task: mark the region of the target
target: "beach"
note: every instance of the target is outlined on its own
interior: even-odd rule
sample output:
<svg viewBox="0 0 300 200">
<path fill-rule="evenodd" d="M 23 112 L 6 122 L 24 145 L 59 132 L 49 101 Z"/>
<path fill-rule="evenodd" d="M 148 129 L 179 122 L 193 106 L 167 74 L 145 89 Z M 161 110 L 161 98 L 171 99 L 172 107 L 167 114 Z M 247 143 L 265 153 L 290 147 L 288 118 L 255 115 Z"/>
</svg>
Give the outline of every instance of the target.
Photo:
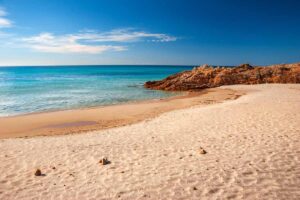
<svg viewBox="0 0 300 200">
<path fill-rule="evenodd" d="M 0 145 L 0 199 L 252 199 L 300 199 L 300 84 L 262 84 L 260 85 L 242 85 L 222 86 L 200 95 L 163 100 L 158 100 L 97 108 L 51 112 L 25 115 L 0 119 L 1 134 Z M 109 162 L 106 166 L 98 162 L 105 156 Z M 106 118 L 106 123 L 95 126 L 91 121 L 101 122 Z M 43 176 L 34 176 L 36 169 L 40 169 Z M 117 119 L 109 126 L 110 114 Z M 34 121 L 29 127 L 24 125 Z"/>
<path fill-rule="evenodd" d="M 227 100 L 235 99 L 244 94 L 241 92 L 229 89 L 219 89 L 210 89 L 199 92 L 190 92 L 182 93 L 182 95 L 168 98 L 140 101 L 107 106 L 101 106 L 83 109 L 77 109 L 48 112 L 44 112 L 8 117 L 0 117 L 0 128 L 1 126 L 0 138 L 22 137 L 37 136 L 72 134 L 97 130 L 101 130 L 114 127 L 122 126 L 138 122 L 143 120 L 152 118 L 166 112 L 173 110 L 186 108 L 197 105 L 202 106 L 209 104 L 221 102 Z"/>
</svg>

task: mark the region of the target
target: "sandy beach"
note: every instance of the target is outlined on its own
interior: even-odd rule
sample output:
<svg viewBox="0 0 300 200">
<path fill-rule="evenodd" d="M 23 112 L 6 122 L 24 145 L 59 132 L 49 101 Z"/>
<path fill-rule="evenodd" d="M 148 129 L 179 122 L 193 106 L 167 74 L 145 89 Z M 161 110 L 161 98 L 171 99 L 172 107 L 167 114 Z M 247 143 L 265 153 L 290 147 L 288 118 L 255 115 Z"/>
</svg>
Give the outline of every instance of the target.
<svg viewBox="0 0 300 200">
<path fill-rule="evenodd" d="M 98 112 L 110 113 L 93 109 L 82 111 L 68 111 L 45 113 L 0 119 L 1 134 L 0 145 L 0 199 L 139 199 L 286 199 L 300 199 L 300 84 L 264 84 L 262 85 L 241 85 L 225 86 L 199 96 L 174 100 L 148 103 L 149 109 L 145 110 L 144 103 L 128 106 L 134 111 L 122 110 L 123 114 L 121 118 L 128 114 L 137 117 L 130 121 L 125 121 L 105 127 L 110 129 L 100 130 L 79 134 L 57 135 L 53 136 L 49 130 L 70 128 L 68 124 L 90 121 L 100 122 L 101 118 L 94 120 Z M 98 164 L 101 157 L 107 157 L 110 163 L 106 165 Z M 35 176 L 34 172 L 39 168 L 42 172 L 42 176 Z M 31 127 L 23 127 L 31 120 L 35 120 Z M 49 135 L 38 137 L 23 138 L 24 136 Z M 46 124 L 46 128 L 33 131 L 35 127 L 44 127 Z M 58 131 L 52 134 L 65 134 L 66 132 Z M 202 155 L 200 147 L 208 153 Z M 120 116 L 115 113 L 110 109 L 112 116 Z M 130 125 L 111 128 L 126 123 Z M 96 127 L 88 127 L 87 130 L 92 130 Z M 221 90 L 225 95 L 218 95 Z M 115 110 L 121 109 L 117 105 Z"/>
<path fill-rule="evenodd" d="M 229 89 L 221 89 L 215 88 L 201 91 L 202 92 L 192 92 L 182 93 L 182 95 L 168 98 L 133 102 L 124 104 L 96 107 L 84 109 L 67 110 L 48 112 L 36 113 L 11 117 L 0 117 L 0 125 L 1 129 L 0 134 L 0 138 L 25 137 L 35 136 L 56 135 L 79 133 L 97 130 L 101 130 L 109 128 L 122 126 L 135 123 L 143 120 L 152 118 L 166 112 L 173 110 L 186 108 L 197 105 L 204 105 L 222 102 L 222 101 L 235 99 L 243 95 L 243 91 L 237 91 Z"/>
</svg>

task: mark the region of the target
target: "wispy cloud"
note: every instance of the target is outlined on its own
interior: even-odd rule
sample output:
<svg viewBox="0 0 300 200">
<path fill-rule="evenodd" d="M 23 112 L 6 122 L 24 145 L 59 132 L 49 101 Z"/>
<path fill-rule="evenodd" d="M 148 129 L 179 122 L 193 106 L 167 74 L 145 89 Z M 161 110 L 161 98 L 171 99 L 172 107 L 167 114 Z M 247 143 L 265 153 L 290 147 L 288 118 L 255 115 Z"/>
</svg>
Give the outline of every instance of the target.
<svg viewBox="0 0 300 200">
<path fill-rule="evenodd" d="M 0 28 L 7 28 L 12 26 L 12 22 L 8 19 L 6 18 L 7 14 L 4 8 L 2 7 L 0 7 Z"/>
<path fill-rule="evenodd" d="M 144 41 L 161 42 L 165 42 L 176 41 L 177 39 L 176 37 L 170 36 L 166 34 L 158 33 L 150 33 L 142 31 L 137 31 L 133 29 L 117 29 L 107 32 L 101 33 L 94 31 L 90 31 L 86 33 L 79 34 L 74 37 L 84 38 L 88 38 L 95 41 L 100 42 L 133 42 Z"/>
<path fill-rule="evenodd" d="M 82 38 L 84 37 L 79 37 L 74 35 L 70 35 L 56 36 L 50 33 L 43 33 L 36 36 L 21 39 L 25 43 L 24 45 L 35 50 L 43 52 L 58 53 L 89 53 L 93 54 L 100 53 L 111 50 L 114 51 L 122 51 L 126 49 L 125 47 L 116 45 L 103 45 L 87 44 L 83 44 L 81 40 L 91 41 L 90 39 Z"/>
<path fill-rule="evenodd" d="M 29 48 L 33 49 L 37 51 L 55 53 L 89 53 L 94 54 L 101 53 L 107 51 L 123 51 L 128 49 L 123 43 L 134 42 L 148 41 L 153 42 L 167 42 L 176 41 L 178 38 L 169 35 L 158 33 L 150 33 L 142 31 L 137 31 L 133 29 L 118 29 L 107 32 L 86 31 L 75 34 L 57 35 L 50 33 L 42 33 L 38 35 L 21 39 L 25 46 Z"/>
</svg>

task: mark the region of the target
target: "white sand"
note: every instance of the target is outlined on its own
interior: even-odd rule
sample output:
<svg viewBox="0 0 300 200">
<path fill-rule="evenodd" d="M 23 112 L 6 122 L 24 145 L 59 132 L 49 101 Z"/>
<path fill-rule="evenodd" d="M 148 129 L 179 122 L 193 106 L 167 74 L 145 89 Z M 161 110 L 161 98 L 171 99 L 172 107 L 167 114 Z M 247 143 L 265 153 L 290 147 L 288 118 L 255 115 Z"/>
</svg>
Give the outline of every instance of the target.
<svg viewBox="0 0 300 200">
<path fill-rule="evenodd" d="M 38 137 L 26 139 L 0 139 L 0 199 L 144 199 L 286 199 L 300 199 L 300 85 L 256 85 L 254 86 L 231 86 L 226 88 L 241 90 L 253 90 L 246 95 L 236 100 L 223 103 L 169 112 L 154 119 L 123 127 L 85 134 L 75 135 Z M 97 163 L 102 156 L 107 156 L 111 164 L 102 166 Z M 40 168 L 45 175 L 40 177 L 33 176 L 36 168 Z M 204 155 L 197 152 L 201 145 L 208 153 Z"/>
</svg>

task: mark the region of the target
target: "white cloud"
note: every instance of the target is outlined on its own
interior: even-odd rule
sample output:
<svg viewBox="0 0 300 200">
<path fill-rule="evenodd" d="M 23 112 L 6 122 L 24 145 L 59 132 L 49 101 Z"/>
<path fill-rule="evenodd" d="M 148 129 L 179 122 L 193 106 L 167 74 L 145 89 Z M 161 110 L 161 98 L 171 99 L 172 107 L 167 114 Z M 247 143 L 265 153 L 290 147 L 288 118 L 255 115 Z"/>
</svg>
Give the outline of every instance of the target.
<svg viewBox="0 0 300 200">
<path fill-rule="evenodd" d="M 117 29 L 109 32 L 100 33 L 93 31 L 95 32 L 90 32 L 79 34 L 78 33 L 77 37 L 81 38 L 88 38 L 98 42 L 135 42 L 143 40 L 153 41 L 160 42 L 166 42 L 175 41 L 178 39 L 175 37 L 164 34 L 158 33 L 149 33 L 141 31 L 136 31 L 132 29 Z"/>
<path fill-rule="evenodd" d="M 51 33 L 42 33 L 36 36 L 28 37 L 22 39 L 26 46 L 35 50 L 43 52 L 58 53 L 89 53 L 94 54 L 101 53 L 107 51 L 122 51 L 126 50 L 126 47 L 122 45 L 126 42 L 151 41 L 152 42 L 165 42 L 176 41 L 177 38 L 165 34 L 155 33 L 149 33 L 141 31 L 135 31 L 131 29 L 119 29 L 101 33 L 94 31 L 87 31 L 76 34 L 59 35 L 55 35 Z"/>
<path fill-rule="evenodd" d="M 54 36 L 53 34 L 49 33 L 42 33 L 40 35 L 21 39 L 24 41 L 26 46 L 35 50 L 43 52 L 58 53 L 89 53 L 93 54 L 100 53 L 111 50 L 114 51 L 121 51 L 126 50 L 126 48 L 122 46 L 114 45 L 104 45 L 86 44 L 82 44 L 79 40 L 83 38 L 76 38 L 75 39 L 73 35 L 59 36 Z"/>
<path fill-rule="evenodd" d="M 6 18 L 7 14 L 4 8 L 0 7 L 0 28 L 7 28 L 12 26 L 12 22 Z"/>
</svg>

